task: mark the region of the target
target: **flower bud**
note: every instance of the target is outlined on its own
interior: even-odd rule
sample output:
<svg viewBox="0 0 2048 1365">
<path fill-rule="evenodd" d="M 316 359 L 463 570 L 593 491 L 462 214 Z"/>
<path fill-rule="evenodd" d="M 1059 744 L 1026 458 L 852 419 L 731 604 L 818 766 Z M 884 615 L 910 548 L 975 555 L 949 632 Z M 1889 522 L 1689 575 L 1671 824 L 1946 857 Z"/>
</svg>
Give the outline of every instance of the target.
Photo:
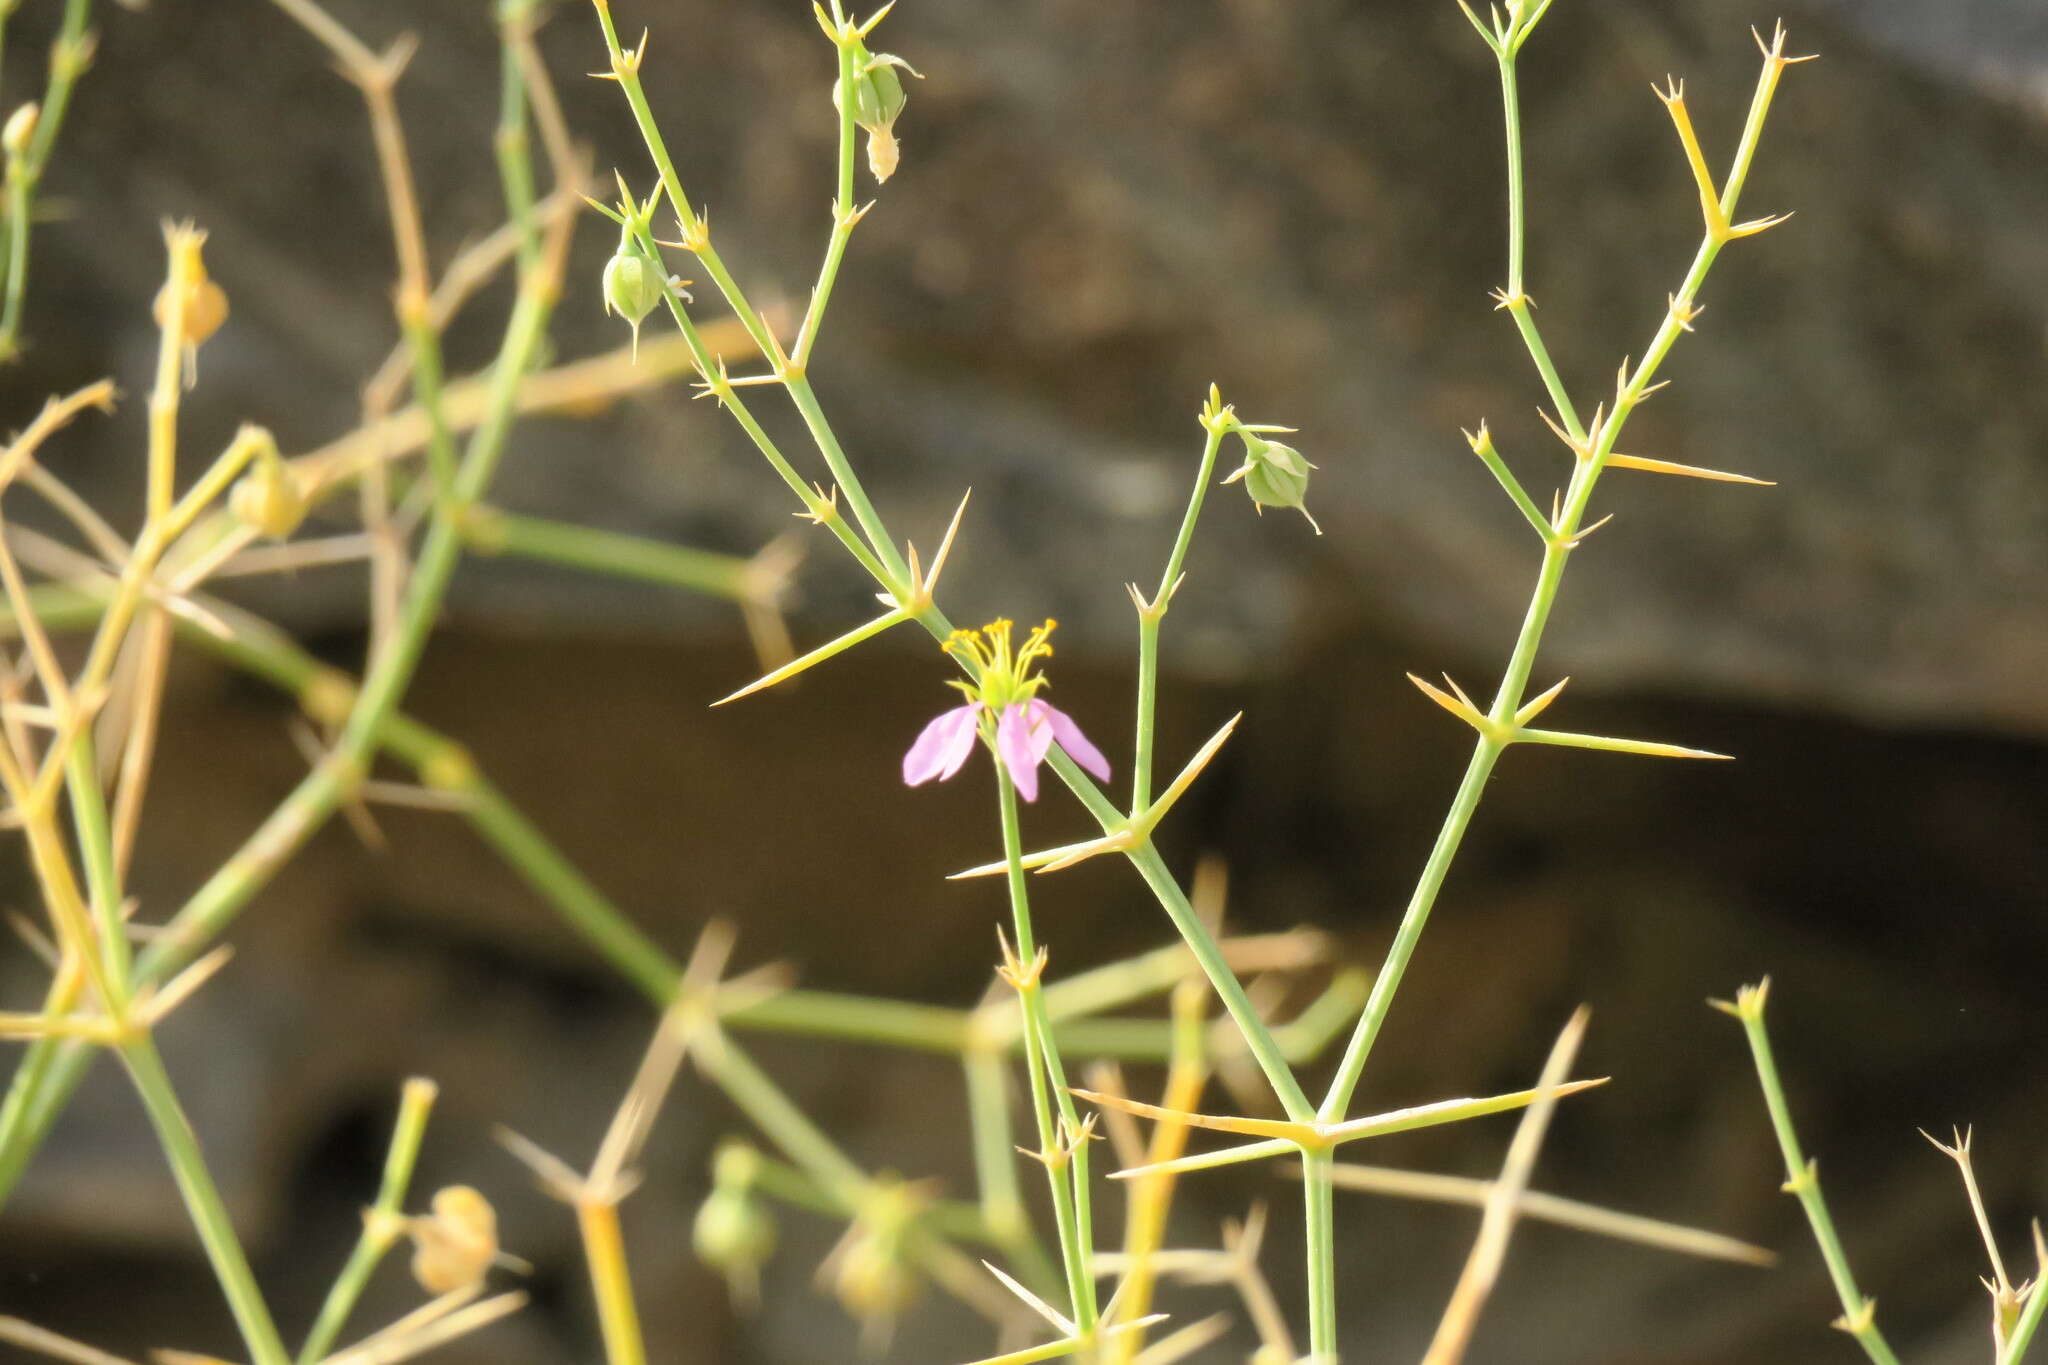
<svg viewBox="0 0 2048 1365">
<path fill-rule="evenodd" d="M 641 323 L 663 301 L 668 285 L 657 263 L 651 262 L 623 234 L 619 247 L 603 269 L 602 290 L 606 310 L 620 315 L 632 328 L 634 353 L 637 360 L 637 341 Z"/>
<path fill-rule="evenodd" d="M 772 1217 L 753 1196 L 740 1189 L 715 1188 L 698 1210 L 692 1226 L 692 1242 L 699 1259 L 724 1275 L 735 1301 L 746 1307 L 758 1301 L 760 1268 L 772 1253 L 776 1239 L 776 1228 Z"/>
<path fill-rule="evenodd" d="M 877 1229 L 858 1229 L 840 1253 L 832 1278 L 833 1293 L 848 1313 L 866 1325 L 886 1324 L 902 1314 L 915 1301 L 919 1290 L 918 1278 L 904 1260 L 901 1238 Z"/>
<path fill-rule="evenodd" d="M 895 55 L 870 53 L 863 44 L 855 43 L 852 55 L 852 120 L 867 133 L 867 151 L 870 170 L 878 184 L 891 177 L 900 160 L 898 145 L 892 130 L 907 101 L 897 68 L 907 71 L 914 77 L 920 74 Z M 834 107 L 844 112 L 843 93 L 838 82 L 834 82 Z"/>
<path fill-rule="evenodd" d="M 1237 432 L 1245 444 L 1246 452 L 1245 463 L 1224 482 L 1242 481 L 1258 509 L 1268 506 L 1301 510 L 1315 527 L 1314 519 L 1306 511 L 1304 500 L 1310 470 L 1314 468 L 1297 450 L 1280 442 L 1267 440 L 1252 432 L 1241 429 Z"/>
<path fill-rule="evenodd" d="M 298 472 L 280 456 L 273 438 L 263 431 L 261 444 L 248 472 L 232 486 L 227 507 L 235 518 L 267 537 L 281 541 L 288 538 L 303 521 L 311 505 L 302 479 Z"/>
<path fill-rule="evenodd" d="M 777 1235 L 773 1219 L 751 1194 L 763 1161 L 759 1152 L 743 1141 L 729 1141 L 721 1145 L 713 1161 L 713 1191 L 699 1209 L 692 1228 L 693 1246 L 700 1259 L 723 1274 L 736 1303 L 749 1307 L 758 1300 L 759 1270 L 772 1252 Z"/>
<path fill-rule="evenodd" d="M 206 342 L 223 324 L 229 313 L 228 301 L 221 287 L 210 278 L 201 265 L 185 287 L 178 340 L 190 350 L 195 350 Z M 152 315 L 159 328 L 170 326 L 173 285 L 168 282 L 158 292 L 153 305 Z"/>
<path fill-rule="evenodd" d="M 39 105 L 33 101 L 22 105 L 9 116 L 0 132 L 0 148 L 10 160 L 21 157 L 27 150 L 33 137 L 39 118 Z"/>
</svg>

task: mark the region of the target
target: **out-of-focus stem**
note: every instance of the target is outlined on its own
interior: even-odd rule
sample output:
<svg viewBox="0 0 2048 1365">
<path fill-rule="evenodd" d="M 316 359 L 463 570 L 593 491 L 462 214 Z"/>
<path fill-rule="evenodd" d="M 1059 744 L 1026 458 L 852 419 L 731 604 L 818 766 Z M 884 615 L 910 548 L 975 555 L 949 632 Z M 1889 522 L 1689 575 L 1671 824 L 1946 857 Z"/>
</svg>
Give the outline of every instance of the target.
<svg viewBox="0 0 2048 1365">
<path fill-rule="evenodd" d="M 326 1297 L 296 1359 L 296 1365 L 312 1365 L 326 1357 L 377 1266 L 403 1232 L 402 1210 L 437 1089 L 430 1080 L 415 1078 L 405 1084 L 376 1199 L 365 1212 L 362 1232 Z"/>
<path fill-rule="evenodd" d="M 1817 1165 L 1802 1153 L 1764 1021 L 1765 986 L 1744 988 L 1731 1010 L 1744 1027 L 1774 1131 L 1784 1160 L 1787 1175 L 1786 1190 L 1798 1197 L 1835 1289 L 1844 1314 L 1837 1325 L 1850 1334 L 1875 1365 L 1898 1365 L 1897 1357 L 1874 1322 L 1874 1302 L 1860 1292 L 1821 1189 Z"/>
<path fill-rule="evenodd" d="M 118 1050 L 142 1098 L 195 1227 L 255 1365 L 290 1365 L 290 1359 L 256 1284 L 225 1207 L 152 1040 L 144 1034 L 122 1044 Z"/>
<path fill-rule="evenodd" d="M 1073 1321 L 1081 1334 L 1092 1332 L 1098 1317 L 1091 1260 L 1093 1253 L 1092 1192 L 1089 1185 L 1088 1143 L 1066 1083 L 1064 1067 L 1046 1015 L 1039 976 L 1042 966 L 1031 918 L 1015 790 L 1006 767 L 997 763 L 999 808 L 1017 957 L 1005 970 L 1018 996 L 1025 1043 L 1025 1060 L 1040 1144 L 1038 1158 L 1045 1166 L 1052 1196 Z"/>
</svg>

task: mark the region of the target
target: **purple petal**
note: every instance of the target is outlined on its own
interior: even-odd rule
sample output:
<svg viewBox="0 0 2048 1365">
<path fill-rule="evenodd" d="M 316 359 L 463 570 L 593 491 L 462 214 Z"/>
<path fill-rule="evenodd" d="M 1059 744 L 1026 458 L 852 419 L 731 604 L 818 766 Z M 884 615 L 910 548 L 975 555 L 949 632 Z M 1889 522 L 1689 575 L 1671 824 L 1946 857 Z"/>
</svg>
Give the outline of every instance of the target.
<svg viewBox="0 0 2048 1365">
<path fill-rule="evenodd" d="M 1025 704 L 1012 703 L 1004 708 L 997 727 L 997 751 L 1019 794 L 1027 802 L 1035 801 L 1038 789 L 1037 768 L 1051 739 L 1049 727 L 1033 725 Z M 1044 735 L 1042 743 L 1033 731 Z"/>
<path fill-rule="evenodd" d="M 956 774 L 972 751 L 977 732 L 978 703 L 968 703 L 944 712 L 927 724 L 904 757 L 902 765 L 903 780 L 908 785 L 919 785 L 934 778 L 945 780 Z"/>
<path fill-rule="evenodd" d="M 1046 703 L 1039 702 L 1035 705 L 1042 706 L 1053 737 L 1073 760 L 1099 780 L 1108 781 L 1111 775 L 1110 766 L 1102 753 L 1082 732 L 1076 723 L 1066 714 Z"/>
</svg>

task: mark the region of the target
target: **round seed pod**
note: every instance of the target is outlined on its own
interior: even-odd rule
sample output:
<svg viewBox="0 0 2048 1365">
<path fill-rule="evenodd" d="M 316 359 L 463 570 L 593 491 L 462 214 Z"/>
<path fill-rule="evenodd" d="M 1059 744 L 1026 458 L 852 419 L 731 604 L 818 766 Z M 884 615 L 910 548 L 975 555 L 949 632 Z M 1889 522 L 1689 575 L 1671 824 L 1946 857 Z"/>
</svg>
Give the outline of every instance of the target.
<svg viewBox="0 0 2048 1365">
<path fill-rule="evenodd" d="M 412 1219 L 407 1227 L 415 1247 L 411 1267 L 415 1280 L 429 1293 L 438 1295 L 467 1287 L 480 1281 L 498 1256 L 497 1224 L 494 1208 L 480 1192 L 469 1186 L 450 1186 L 437 1191 L 430 1202 L 430 1214 Z"/>
<path fill-rule="evenodd" d="M 627 321 L 632 329 L 635 355 L 641 322 L 662 302 L 669 286 L 658 266 L 644 257 L 627 241 L 622 238 L 619 248 L 606 264 L 602 277 L 602 293 L 607 311 L 614 312 Z"/>
</svg>

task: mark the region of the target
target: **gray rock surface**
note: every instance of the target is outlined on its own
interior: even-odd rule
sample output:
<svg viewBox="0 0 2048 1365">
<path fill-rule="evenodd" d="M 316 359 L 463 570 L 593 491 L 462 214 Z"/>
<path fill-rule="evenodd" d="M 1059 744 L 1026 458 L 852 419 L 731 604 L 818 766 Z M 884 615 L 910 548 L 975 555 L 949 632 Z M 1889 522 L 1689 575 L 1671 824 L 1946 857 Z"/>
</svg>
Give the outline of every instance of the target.
<svg viewBox="0 0 2048 1365">
<path fill-rule="evenodd" d="M 1300 649 L 1313 612 L 1354 608 L 1485 659 L 1506 647 L 1534 569 L 1533 545 L 1456 434 L 1485 416 L 1532 487 L 1547 488 L 1567 458 L 1535 419 L 1540 394 L 1510 326 L 1484 298 L 1502 276 L 1497 97 L 1484 54 L 1451 5 L 1212 3 L 1150 7 L 966 2 L 902 10 L 886 38 L 924 71 L 902 125 L 905 165 L 857 236 L 815 377 L 899 533 L 930 541 L 963 486 L 979 494 L 952 586 L 960 616 L 1059 614 L 1070 646 L 1121 654 L 1131 634 L 1122 581 L 1153 576 L 1199 449 L 1191 414 L 1212 379 L 1247 415 L 1300 426 L 1326 537 L 1216 501 L 1168 645 L 1181 665 L 1221 677 L 1261 674 Z M 1726 253 L 1630 447 L 1779 480 L 1768 492 L 1616 475 L 1601 501 L 1620 516 L 1580 557 L 1550 639 L 1544 672 L 1761 699 L 1888 720 L 2040 732 L 2048 716 L 2036 679 L 2048 656 L 2048 399 L 2043 398 L 2048 196 L 2040 106 L 2010 95 L 2040 75 L 2040 14 L 2015 5 L 1851 6 L 1814 0 L 1789 12 L 1796 47 L 1826 53 L 1788 78 L 1745 203 L 1797 218 Z M 349 424 L 355 383 L 388 343 L 388 246 L 358 109 L 297 33 L 261 7 L 165 5 L 113 14 L 51 186 L 72 216 L 38 235 L 35 364 L 0 379 L 21 411 L 38 392 L 108 368 L 141 389 L 159 216 L 190 213 L 206 222 L 237 309 L 193 405 L 195 440 L 251 416 L 308 446 Z M 1652 329 L 1697 237 L 1689 181 L 1649 82 L 1681 73 L 1714 159 L 1726 156 L 1753 80 L 1752 10 L 1713 0 L 1687 6 L 1563 3 L 1525 54 L 1532 292 L 1569 384 L 1589 408 Z M 802 4 L 745 3 L 690 16 L 619 10 L 657 28 L 648 82 L 687 174 L 743 280 L 760 296 L 802 296 L 824 233 L 829 151 L 824 53 Z M 672 391 L 593 424 L 541 423 L 523 435 L 500 487 L 507 504 L 743 550 L 785 526 L 779 492 L 731 430 Z M 375 39 L 416 27 L 424 44 L 404 92 L 438 260 L 494 223 L 497 193 L 488 150 L 493 53 L 481 6 L 357 2 L 336 11 Z M 696 630 L 706 614 L 599 586 L 471 573 L 460 607 L 500 621 L 617 619 L 638 629 Z M 571 118 L 605 164 L 647 179 L 613 90 L 569 76 Z M 311 576 L 261 603 L 306 625 L 347 621 L 358 595 L 342 578 Z M 558 72 L 597 65 L 595 29 L 574 6 L 545 35 Z M 563 356 L 616 343 L 590 288 L 557 328 Z M 810 576 L 819 630 L 857 610 L 858 589 L 832 560 Z M 9 49 L 8 89 L 23 90 L 36 48 L 33 9 Z M 74 457 L 115 478 L 140 420 L 134 404 L 117 446 Z M 580 244 L 578 278 L 593 285 L 609 236 L 593 225 Z M 488 320 L 457 335 L 456 361 L 482 359 Z"/>
</svg>

